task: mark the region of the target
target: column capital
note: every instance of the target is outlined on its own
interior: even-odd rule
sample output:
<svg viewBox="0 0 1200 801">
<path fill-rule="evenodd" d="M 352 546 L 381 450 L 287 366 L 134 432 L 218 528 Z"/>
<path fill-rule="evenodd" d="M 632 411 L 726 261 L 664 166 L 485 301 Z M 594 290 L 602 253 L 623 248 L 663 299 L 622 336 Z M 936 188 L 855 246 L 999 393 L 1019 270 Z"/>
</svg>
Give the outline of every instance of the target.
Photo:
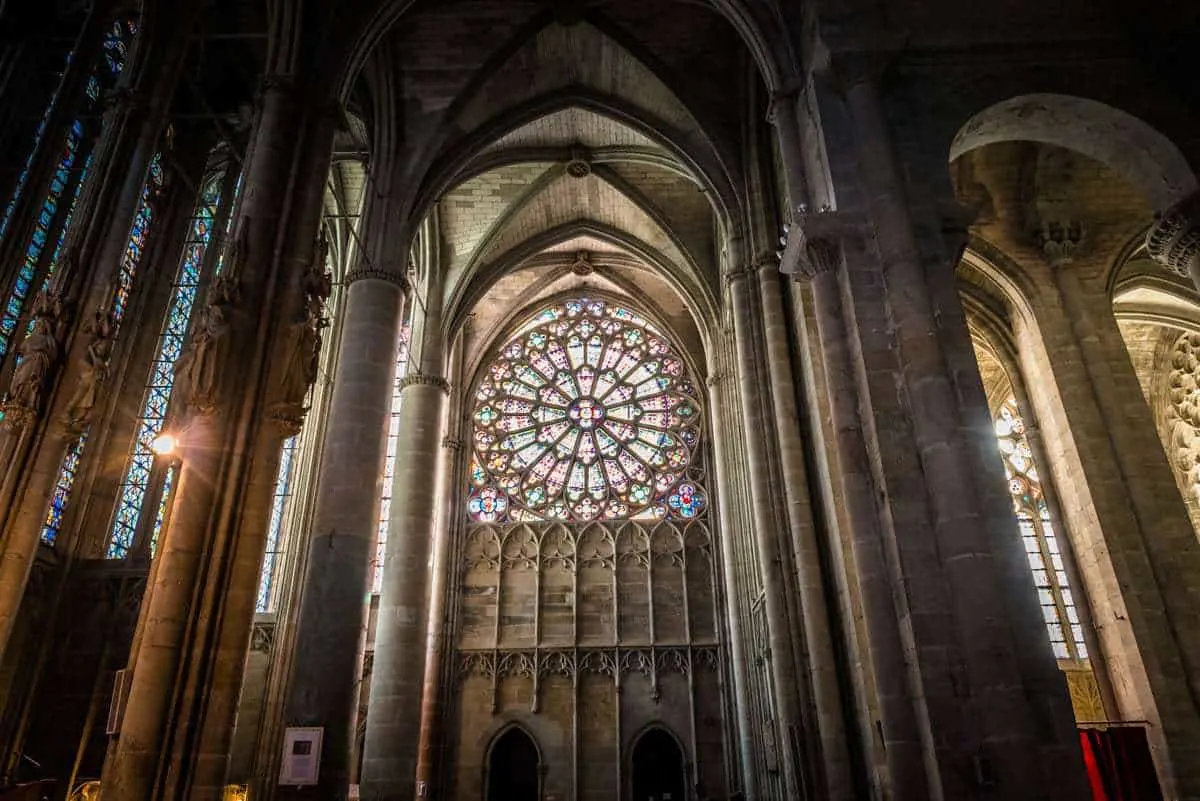
<svg viewBox="0 0 1200 801">
<path fill-rule="evenodd" d="M 727 374 L 723 371 L 717 371 L 710 374 L 705 381 L 706 385 L 710 388 L 715 388 L 723 384 L 727 377 Z"/>
<path fill-rule="evenodd" d="M 723 276 L 726 284 L 729 285 L 740 279 L 748 277 L 750 273 L 755 271 L 756 267 L 752 263 L 748 264 L 741 264 L 730 268 L 723 272 Z"/>
<path fill-rule="evenodd" d="M 442 447 L 447 450 L 458 451 L 462 449 L 462 441 L 459 439 L 451 437 L 445 437 L 442 441 Z"/>
<path fill-rule="evenodd" d="M 398 287 L 403 291 L 408 291 L 408 282 L 403 274 L 398 274 L 392 271 L 376 268 L 359 268 L 349 271 L 346 275 L 344 283 L 348 286 L 358 281 L 365 280 L 374 280 L 386 282 Z"/>
<path fill-rule="evenodd" d="M 1200 272 L 1200 191 L 1189 196 L 1159 215 L 1146 237 L 1146 248 L 1148 255 L 1165 268 L 1185 278 L 1191 278 Z"/>
<path fill-rule="evenodd" d="M 780 252 L 780 271 L 800 279 L 811 280 L 822 274 L 835 271 L 840 263 L 842 247 L 848 242 L 859 241 L 866 236 L 866 224 L 858 215 L 848 212 L 825 209 L 812 213 L 802 207 L 795 221 L 785 227 L 784 250 Z"/>
<path fill-rule="evenodd" d="M 410 386 L 433 386 L 439 388 L 445 396 L 450 394 L 450 383 L 443 377 L 430 375 L 419 373 L 413 373 L 403 377 L 400 382 L 401 391 Z"/>
</svg>

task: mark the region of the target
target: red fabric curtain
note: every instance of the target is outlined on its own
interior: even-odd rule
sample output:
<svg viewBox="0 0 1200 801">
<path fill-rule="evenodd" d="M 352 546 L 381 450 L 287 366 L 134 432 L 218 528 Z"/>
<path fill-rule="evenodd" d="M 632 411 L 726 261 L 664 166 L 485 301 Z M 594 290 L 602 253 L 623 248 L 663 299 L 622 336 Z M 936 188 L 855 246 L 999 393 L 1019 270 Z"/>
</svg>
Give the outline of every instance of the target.
<svg viewBox="0 0 1200 801">
<path fill-rule="evenodd" d="M 1106 729 L 1080 729 L 1080 738 L 1084 761 L 1092 791 L 1094 801 L 1164 801 L 1149 748 L 1145 729 L 1141 727 L 1113 727 Z"/>
</svg>

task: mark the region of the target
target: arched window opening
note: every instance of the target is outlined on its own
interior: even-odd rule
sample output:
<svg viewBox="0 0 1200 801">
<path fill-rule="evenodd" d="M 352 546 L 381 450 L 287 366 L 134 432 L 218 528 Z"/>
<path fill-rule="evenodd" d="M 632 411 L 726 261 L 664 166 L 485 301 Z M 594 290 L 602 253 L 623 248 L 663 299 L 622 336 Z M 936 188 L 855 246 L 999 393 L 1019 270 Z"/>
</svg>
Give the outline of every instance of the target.
<svg viewBox="0 0 1200 801">
<path fill-rule="evenodd" d="M 697 393 L 673 347 L 651 323 L 628 308 L 605 300 L 581 298 L 558 303 L 540 312 L 513 336 L 488 368 L 475 396 L 474 456 L 470 470 L 469 516 L 476 522 L 587 521 L 602 519 L 695 519 L 707 505 L 706 494 L 690 474 L 700 436 Z"/>
<path fill-rule="evenodd" d="M 192 217 L 164 322 L 151 368 L 131 456 L 120 488 L 106 558 L 117 559 L 126 557 L 134 546 L 144 508 L 157 480 L 160 499 L 169 493 L 170 472 L 156 472 L 153 444 L 165 424 L 174 387 L 176 362 L 182 353 L 200 285 L 213 259 L 209 257 L 209 247 L 219 211 L 228 215 L 228 207 L 221 208 L 222 190 L 227 179 L 223 169 L 209 175 L 205 180 Z M 156 543 L 161 520 L 157 515 L 150 535 L 152 548 Z"/>
<path fill-rule="evenodd" d="M 1024 546 L 1037 587 L 1044 620 L 1055 655 L 1058 659 L 1080 661 L 1089 659 L 1082 627 L 1066 570 L 1065 559 L 1054 530 L 1038 472 L 1015 397 L 1010 395 L 996 414 L 995 429 Z"/>
<path fill-rule="evenodd" d="M 685 767 L 683 755 L 674 738 L 664 730 L 656 727 L 645 732 L 638 740 L 634 748 L 632 758 L 632 801 L 682 801 L 687 798 L 685 794 Z"/>
<path fill-rule="evenodd" d="M 121 260 L 116 288 L 106 317 L 99 318 L 92 324 L 93 332 L 98 335 L 88 357 L 96 370 L 102 370 L 107 356 L 103 351 L 109 349 L 122 323 L 133 282 L 144 257 L 156 208 L 164 189 L 165 177 L 160 154 L 154 154 Z M 46 545 L 53 545 L 58 536 L 87 438 L 86 429 L 77 438 L 68 449 L 60 468 L 51 501 L 44 520 L 41 538 Z M 97 374 L 95 384 L 85 390 L 94 393 L 99 390 L 99 379 Z M 79 399 L 89 406 L 96 403 L 97 397 Z M 53 258 L 57 261 L 62 243 L 61 237 Z"/>
<path fill-rule="evenodd" d="M 256 601 L 256 612 L 265 613 L 273 610 L 276 596 L 275 587 L 276 574 L 282 554 L 281 549 L 283 542 L 283 527 L 285 516 L 292 493 L 292 484 L 299 434 L 285 440 L 282 446 L 279 466 L 275 481 L 264 555 Z"/>
<path fill-rule="evenodd" d="M 540 801 L 540 756 L 536 745 L 530 736 L 521 729 L 514 726 L 505 732 L 494 742 L 489 754 L 487 768 L 487 801 Z"/>
<path fill-rule="evenodd" d="M 0 315 L 0 359 L 9 351 L 28 300 L 42 273 L 40 286 L 44 291 L 56 270 L 75 207 L 88 173 L 93 147 L 100 132 L 94 125 L 84 122 L 97 114 L 103 91 L 114 87 L 124 68 L 130 46 L 138 28 L 132 19 L 122 19 L 114 22 L 106 34 L 102 49 L 103 55 L 88 77 L 83 113 L 68 128 L 61 154 L 38 212 L 16 277 Z M 4 216 L 5 227 L 27 179 L 27 173 L 23 172 Z M 45 260 L 47 245 L 52 243 L 51 257 Z M 44 132 L 39 125 L 38 138 Z M 27 166 L 33 162 L 31 153 Z"/>
<path fill-rule="evenodd" d="M 397 342 L 397 353 L 385 451 L 384 472 L 381 489 L 379 522 L 377 529 L 376 552 L 373 564 L 372 593 L 381 593 L 383 571 L 390 520 L 392 488 L 396 464 L 400 430 L 403 379 L 407 375 L 411 336 L 411 304 L 406 304 L 404 319 Z"/>
</svg>

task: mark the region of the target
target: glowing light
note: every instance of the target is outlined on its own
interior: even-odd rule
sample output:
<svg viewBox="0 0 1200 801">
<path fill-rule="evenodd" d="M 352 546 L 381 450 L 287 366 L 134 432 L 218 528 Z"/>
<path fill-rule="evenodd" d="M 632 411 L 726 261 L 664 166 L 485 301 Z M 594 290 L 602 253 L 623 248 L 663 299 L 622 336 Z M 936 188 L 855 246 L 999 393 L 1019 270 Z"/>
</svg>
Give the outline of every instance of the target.
<svg viewBox="0 0 1200 801">
<path fill-rule="evenodd" d="M 162 456 L 167 456 L 175 453 L 179 444 L 178 439 L 174 434 L 164 432 L 155 437 L 152 441 L 151 448 L 155 454 Z"/>
</svg>

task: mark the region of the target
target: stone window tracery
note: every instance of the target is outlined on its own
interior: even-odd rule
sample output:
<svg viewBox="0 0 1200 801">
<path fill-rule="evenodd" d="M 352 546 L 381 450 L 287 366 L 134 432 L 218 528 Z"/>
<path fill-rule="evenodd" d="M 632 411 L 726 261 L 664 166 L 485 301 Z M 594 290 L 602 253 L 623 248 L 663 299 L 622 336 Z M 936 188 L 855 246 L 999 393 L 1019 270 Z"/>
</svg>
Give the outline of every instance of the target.
<svg viewBox="0 0 1200 801">
<path fill-rule="evenodd" d="M 674 348 L 650 322 L 624 306 L 601 299 L 581 298 L 557 303 L 540 311 L 514 335 L 487 369 L 475 395 L 473 453 L 470 471 L 471 491 L 467 502 L 469 517 L 476 522 L 560 521 L 581 522 L 602 519 L 695 519 L 703 514 L 708 501 L 692 470 L 700 435 L 698 394 Z"/>
<path fill-rule="evenodd" d="M 995 430 L 1009 484 L 1009 489 L 1026 553 L 1035 581 L 1047 631 L 1056 657 L 1061 660 L 1087 660 L 1088 652 L 1081 623 L 1066 570 L 1064 557 L 1055 534 L 1023 420 L 1020 415 L 1015 398 L 1010 395 L 996 415 Z"/>
</svg>

